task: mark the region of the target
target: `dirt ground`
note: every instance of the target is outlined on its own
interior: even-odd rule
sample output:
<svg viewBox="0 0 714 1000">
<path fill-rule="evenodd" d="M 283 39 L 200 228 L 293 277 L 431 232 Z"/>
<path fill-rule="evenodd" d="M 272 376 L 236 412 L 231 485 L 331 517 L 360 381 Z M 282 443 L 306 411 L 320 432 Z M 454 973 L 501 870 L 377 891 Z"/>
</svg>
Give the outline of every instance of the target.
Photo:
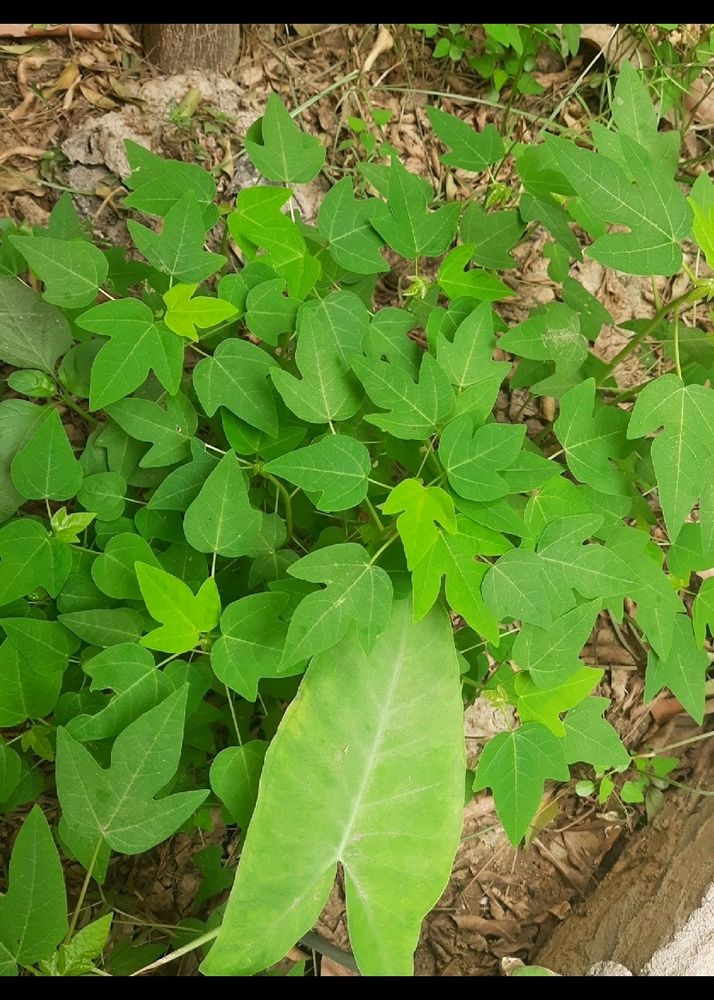
<svg viewBox="0 0 714 1000">
<path fill-rule="evenodd" d="M 421 39 L 403 25 L 391 26 L 388 39 L 373 25 L 314 25 L 312 34 L 299 34 L 301 26 L 251 25 L 244 31 L 241 60 L 228 77 L 192 73 L 164 79 L 146 62 L 130 27 L 111 24 L 100 39 L 0 39 L 0 216 L 42 225 L 58 195 L 68 189 L 101 238 L 113 243 L 126 240 L 123 178 L 128 170 L 121 142 L 128 137 L 168 156 L 199 162 L 216 171 L 222 198 L 228 199 L 257 177 L 242 151 L 242 137 L 273 89 L 291 106 L 304 108 L 300 123 L 328 141 L 326 179 L 300 192 L 302 214 L 310 221 L 328 181 L 338 179 L 357 159 L 347 117 L 366 117 L 369 104 L 394 112 L 383 136 L 399 150 L 408 168 L 422 174 L 449 197 L 466 197 L 474 181 L 441 166 L 423 108 L 435 99 L 480 127 L 502 121 L 504 106 L 493 106 L 476 75 L 433 60 Z M 642 807 L 610 804 L 604 809 L 576 796 L 570 786 L 552 790 L 525 848 L 513 851 L 500 828 L 489 795 L 481 794 L 466 807 L 462 843 L 448 889 L 425 923 L 415 965 L 418 975 L 499 975 L 515 960 L 532 962 L 566 916 L 587 911 L 588 899 L 622 852 L 648 832 Z M 219 824 L 211 833 L 195 839 L 180 835 L 143 857 L 113 861 L 104 894 L 119 914 L 116 937 L 150 949 L 187 917 L 204 920 L 222 896 L 199 900 L 201 877 L 195 863 L 196 853 L 213 846 L 231 866 L 237 853 L 233 835 Z M 584 659 L 607 668 L 601 692 L 614 700 L 609 717 L 631 750 L 649 753 L 702 732 L 664 698 L 642 705 L 644 655 L 634 632 L 601 616 Z M 544 52 L 534 75 L 547 88 L 540 97 L 519 98 L 510 110 L 509 131 L 520 141 L 532 140 L 556 109 L 558 121 L 575 130 L 586 127 L 589 115 L 597 112 L 604 64 L 592 47 L 566 64 Z M 627 334 L 615 325 L 635 315 L 651 315 L 656 296 L 666 290 L 641 280 L 608 275 L 592 261 L 573 271 L 612 313 L 614 324 L 604 328 L 595 348 L 607 360 L 625 343 Z M 505 308 L 504 317 L 515 322 L 535 303 L 554 297 L 543 252 L 545 234 L 537 229 L 519 249 L 518 305 Z M 343 949 L 348 943 L 339 883 L 316 929 L 329 941 Z M 706 741 L 682 747 L 676 780 L 705 782 Z M 487 703 L 468 710 L 466 738 L 471 759 L 493 731 Z M 687 137 L 687 152 L 696 161 L 711 149 L 710 134 L 699 128 Z M 543 428 L 550 417 L 534 405 L 522 412 L 533 432 Z M 637 361 L 618 374 L 622 386 L 642 382 L 644 371 Z M 161 973 L 191 975 L 196 971 L 195 955 Z M 394 300 L 395 276 L 387 275 L 379 290 L 380 299 Z M 599 82 L 589 91 L 579 80 L 590 62 Z M 323 962 L 323 974 L 345 974 L 339 964 Z M 83 872 L 69 869 L 77 891 Z M 512 166 L 507 160 L 498 179 L 507 180 Z M 503 408 L 511 412 L 515 401 L 504 397 Z M 675 822 L 667 836 L 678 836 Z"/>
</svg>

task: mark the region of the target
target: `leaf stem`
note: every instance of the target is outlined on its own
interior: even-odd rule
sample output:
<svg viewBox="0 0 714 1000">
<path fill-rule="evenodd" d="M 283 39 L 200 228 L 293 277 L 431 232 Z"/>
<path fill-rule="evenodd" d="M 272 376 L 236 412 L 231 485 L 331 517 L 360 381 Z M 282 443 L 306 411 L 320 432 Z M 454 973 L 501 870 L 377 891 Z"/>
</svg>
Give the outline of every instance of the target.
<svg viewBox="0 0 714 1000">
<path fill-rule="evenodd" d="M 643 329 L 633 336 L 605 367 L 602 372 L 602 376 L 607 376 L 648 337 L 649 337 L 669 311 L 673 309 L 677 310 L 691 299 L 693 295 L 698 295 L 697 289 L 689 289 L 658 309 L 650 321 Z"/>
<path fill-rule="evenodd" d="M 674 356 L 675 370 L 678 377 L 682 380 L 682 374 L 680 354 L 679 326 L 680 314 L 680 309 L 678 306 L 674 311 Z"/>
<path fill-rule="evenodd" d="M 293 535 L 293 523 L 292 504 L 290 494 L 284 485 L 275 477 L 261 469 L 259 474 L 268 481 L 272 483 L 282 498 L 284 507 L 286 523 L 287 535 L 286 542 L 290 541 Z"/>
<path fill-rule="evenodd" d="M 227 684 L 224 684 L 225 692 L 238 743 L 242 748 L 243 744 L 233 703 L 232 693 Z"/>
<path fill-rule="evenodd" d="M 73 912 L 65 939 L 65 943 L 69 943 L 72 939 L 85 898 L 102 843 L 102 839 L 100 836 L 95 847 L 81 887 L 75 908 Z"/>
<path fill-rule="evenodd" d="M 379 533 L 382 534 L 384 530 L 384 527 L 374 506 L 371 502 L 368 496 L 365 496 L 364 502 L 370 515 L 372 518 Z"/>
<path fill-rule="evenodd" d="M 375 564 L 378 559 L 383 552 L 400 536 L 396 532 L 390 536 L 370 559 L 369 565 Z"/>
</svg>

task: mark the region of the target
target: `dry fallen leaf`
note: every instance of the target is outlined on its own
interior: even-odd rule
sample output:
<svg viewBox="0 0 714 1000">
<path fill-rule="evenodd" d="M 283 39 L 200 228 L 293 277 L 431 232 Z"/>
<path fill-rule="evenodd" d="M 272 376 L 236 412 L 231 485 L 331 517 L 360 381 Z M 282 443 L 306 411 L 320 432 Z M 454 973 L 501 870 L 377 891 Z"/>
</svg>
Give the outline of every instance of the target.
<svg viewBox="0 0 714 1000">
<path fill-rule="evenodd" d="M 53 85 L 43 89 L 42 94 L 43 98 L 47 99 L 55 95 L 56 93 L 71 90 L 77 83 L 80 77 L 79 66 L 75 63 L 68 63 L 64 68 Z"/>
<path fill-rule="evenodd" d="M 118 107 L 117 103 L 96 90 L 88 84 L 80 83 L 78 88 L 87 101 L 97 107 L 103 110 L 113 110 Z"/>
</svg>

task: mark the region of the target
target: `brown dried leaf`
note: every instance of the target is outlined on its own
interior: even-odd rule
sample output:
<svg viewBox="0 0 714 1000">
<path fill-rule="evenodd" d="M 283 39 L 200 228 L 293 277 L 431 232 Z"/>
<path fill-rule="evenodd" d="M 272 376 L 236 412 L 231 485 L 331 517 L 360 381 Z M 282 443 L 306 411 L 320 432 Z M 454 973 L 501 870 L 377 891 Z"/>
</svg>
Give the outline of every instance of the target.
<svg viewBox="0 0 714 1000">
<path fill-rule="evenodd" d="M 69 91 L 76 85 L 80 78 L 79 66 L 75 63 L 68 63 L 64 68 L 60 75 L 52 86 L 43 89 L 42 94 L 43 98 L 47 99 L 59 92 Z"/>
<path fill-rule="evenodd" d="M 80 83 L 78 88 L 87 101 L 97 107 L 103 110 L 113 110 L 118 107 L 117 103 L 96 90 L 88 84 Z"/>
</svg>

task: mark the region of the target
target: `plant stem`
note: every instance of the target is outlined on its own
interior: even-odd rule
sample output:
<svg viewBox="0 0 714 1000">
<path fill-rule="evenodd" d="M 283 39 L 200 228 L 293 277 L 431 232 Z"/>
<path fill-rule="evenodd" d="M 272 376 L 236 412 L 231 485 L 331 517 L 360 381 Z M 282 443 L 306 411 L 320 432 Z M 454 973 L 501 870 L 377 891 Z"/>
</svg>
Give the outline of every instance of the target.
<svg viewBox="0 0 714 1000">
<path fill-rule="evenodd" d="M 399 537 L 397 533 L 392 534 L 371 558 L 369 565 L 375 564 L 380 555 Z"/>
<path fill-rule="evenodd" d="M 220 928 L 216 928 L 194 939 L 194 940 L 131 974 L 132 977 L 136 977 L 172 962 L 214 940 L 219 934 Z"/>
<path fill-rule="evenodd" d="M 384 530 L 384 527 L 374 506 L 366 495 L 364 501 L 369 513 L 372 518 L 379 533 L 382 534 Z"/>
<path fill-rule="evenodd" d="M 650 321 L 641 331 L 631 338 L 628 342 L 611 360 L 604 368 L 602 374 L 604 376 L 610 375 L 618 365 L 636 349 L 657 327 L 666 314 L 672 309 L 676 309 L 685 304 L 696 290 L 689 288 L 688 290 L 658 309 Z"/>
<path fill-rule="evenodd" d="M 76 905 L 72 915 L 65 939 L 65 943 L 69 943 L 72 939 L 89 885 L 102 843 L 102 838 L 99 838 L 93 852 L 88 869 L 87 869 Z"/>
<path fill-rule="evenodd" d="M 674 311 L 674 354 L 675 370 L 678 377 L 682 380 L 682 373 L 680 355 L 679 327 L 680 311 L 678 306 Z"/>
<path fill-rule="evenodd" d="M 260 475 L 273 484 L 283 500 L 285 514 L 287 533 L 286 543 L 290 541 L 293 535 L 293 527 L 292 504 L 290 495 L 285 486 L 275 477 L 261 469 Z"/>
<path fill-rule="evenodd" d="M 233 703 L 232 693 L 228 686 L 224 684 L 225 691 L 238 743 L 242 747 L 243 745 Z"/>
<path fill-rule="evenodd" d="M 96 426 L 99 426 L 99 421 L 94 417 L 76 404 L 67 396 L 63 393 L 60 400 L 61 404 L 65 406 L 86 421 Z"/>
</svg>

